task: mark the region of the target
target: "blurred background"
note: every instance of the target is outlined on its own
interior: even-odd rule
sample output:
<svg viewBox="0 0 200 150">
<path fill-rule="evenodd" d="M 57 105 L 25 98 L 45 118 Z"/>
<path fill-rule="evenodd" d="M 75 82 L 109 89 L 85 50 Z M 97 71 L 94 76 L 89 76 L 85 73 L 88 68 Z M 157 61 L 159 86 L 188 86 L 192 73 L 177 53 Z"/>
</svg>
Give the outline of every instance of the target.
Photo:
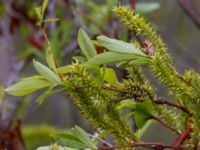
<svg viewBox="0 0 200 150">
<path fill-rule="evenodd" d="M 112 7 L 122 4 L 135 9 L 135 12 L 140 13 L 148 20 L 157 31 L 165 42 L 174 59 L 174 63 L 180 73 L 187 69 L 192 68 L 199 73 L 200 55 L 200 1 L 196 0 L 186 1 L 188 0 L 108 0 L 50 0 L 45 14 L 46 18 L 59 18 L 59 22 L 47 23 L 46 26 L 47 32 L 55 53 L 57 61 L 60 66 L 71 63 L 73 55 L 81 55 L 77 42 L 77 33 L 80 28 L 84 28 L 93 40 L 98 35 L 105 35 L 113 38 L 117 38 L 125 41 L 129 41 L 134 38 L 126 28 L 118 20 L 111 12 Z M 36 71 L 33 69 L 32 60 L 34 58 L 44 63 L 45 61 L 44 51 L 46 47 L 46 43 L 40 30 L 36 25 L 36 19 L 33 8 L 41 4 L 43 0 L 0 0 L 0 88 L 7 87 L 22 78 L 36 74 Z M 4 96 L 0 102 L 0 131 L 7 126 L 9 130 L 11 126 L 18 124 L 16 120 L 20 120 L 20 126 L 28 149 L 35 149 L 37 146 L 50 144 L 51 138 L 47 135 L 62 130 L 66 130 L 76 125 L 83 127 L 86 131 L 91 132 L 91 127 L 78 111 L 68 96 L 61 93 L 47 98 L 45 102 L 42 106 L 38 106 L 35 99 L 40 95 L 42 91 L 36 92 L 38 93 L 23 97 L 18 97 Z M 144 137 L 144 141 L 155 141 L 169 143 L 175 136 L 159 125 L 155 125 L 148 130 Z M 158 88 L 157 92 L 159 96 L 167 97 L 165 87 L 155 84 Z M 0 140 L 2 138 L 0 133 Z"/>
</svg>

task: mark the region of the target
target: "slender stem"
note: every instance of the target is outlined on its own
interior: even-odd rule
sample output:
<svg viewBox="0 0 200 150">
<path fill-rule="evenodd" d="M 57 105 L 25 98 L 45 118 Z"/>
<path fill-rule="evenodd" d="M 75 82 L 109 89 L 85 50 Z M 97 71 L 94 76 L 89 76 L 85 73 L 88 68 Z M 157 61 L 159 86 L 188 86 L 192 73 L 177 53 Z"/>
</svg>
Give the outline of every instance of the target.
<svg viewBox="0 0 200 150">
<path fill-rule="evenodd" d="M 51 52 L 53 55 L 54 60 L 56 68 L 58 65 L 58 64 L 55 58 L 54 52 L 50 42 L 47 34 L 45 28 L 44 23 L 42 23 L 41 27 L 40 25 L 41 32 L 42 32 L 46 42 L 47 42 L 49 49 L 50 47 Z M 60 74 L 59 75 L 60 77 L 64 77 Z M 55 70 L 54 70 L 55 72 L 57 71 Z"/>
<path fill-rule="evenodd" d="M 191 115 L 191 112 L 184 107 L 181 106 L 177 104 L 172 103 L 167 100 L 159 98 L 158 100 L 154 101 L 152 101 L 156 104 L 165 104 L 170 106 L 175 107 Z"/>
<path fill-rule="evenodd" d="M 88 133 L 89 136 L 95 139 L 98 139 L 100 141 L 105 145 L 109 147 L 110 147 L 114 146 L 104 140 L 93 135 L 89 134 Z"/>
<path fill-rule="evenodd" d="M 126 148 L 135 147 L 140 147 L 153 149 L 158 150 L 162 150 L 166 148 L 169 148 L 175 150 L 181 150 L 182 148 L 169 145 L 168 145 L 161 143 L 147 143 L 141 142 L 137 142 L 132 144 L 126 145 L 117 146 L 107 147 L 100 147 L 96 150 L 109 150 Z"/>
<path fill-rule="evenodd" d="M 51 47 L 50 41 L 49 41 L 45 28 L 43 23 L 40 28 L 42 33 L 43 33 L 45 40 L 50 48 L 51 48 L 52 52 L 53 52 L 53 51 Z"/>
<path fill-rule="evenodd" d="M 174 128 L 169 125 L 159 118 L 155 116 L 151 115 L 151 117 L 150 118 L 155 120 L 161 124 L 174 132 L 179 135 L 181 134 Z"/>
</svg>

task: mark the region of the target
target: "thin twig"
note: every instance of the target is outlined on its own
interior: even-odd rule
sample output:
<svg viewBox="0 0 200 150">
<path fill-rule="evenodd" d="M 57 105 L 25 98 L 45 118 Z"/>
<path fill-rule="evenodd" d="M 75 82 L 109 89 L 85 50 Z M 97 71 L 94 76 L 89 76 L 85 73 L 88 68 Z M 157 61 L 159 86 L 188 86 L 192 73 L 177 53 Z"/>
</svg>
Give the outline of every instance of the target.
<svg viewBox="0 0 200 150">
<path fill-rule="evenodd" d="M 41 28 L 40 26 L 41 32 L 42 32 L 45 39 L 45 40 L 50 48 L 51 48 L 52 52 L 53 52 L 52 48 L 51 47 L 50 40 L 49 42 L 48 36 L 45 29 L 44 24 L 42 24 Z"/>
<path fill-rule="evenodd" d="M 121 149 L 133 147 L 140 147 L 153 149 L 158 150 L 162 150 L 166 148 L 169 148 L 175 150 L 181 150 L 182 148 L 169 145 L 168 145 L 161 143 L 147 143 L 141 142 L 137 142 L 132 144 L 126 145 L 117 146 L 107 147 L 100 147 L 96 150 L 106 150 Z"/>
<path fill-rule="evenodd" d="M 175 107 L 191 115 L 191 112 L 184 107 L 181 106 L 177 104 L 172 103 L 167 100 L 159 98 L 159 99 L 153 102 L 156 104 L 165 104 L 170 106 Z"/>
<path fill-rule="evenodd" d="M 180 133 L 174 128 L 169 125 L 159 118 L 155 116 L 151 115 L 151 117 L 150 118 L 155 120 L 161 124 L 174 132 L 179 135 L 182 134 Z"/>
</svg>

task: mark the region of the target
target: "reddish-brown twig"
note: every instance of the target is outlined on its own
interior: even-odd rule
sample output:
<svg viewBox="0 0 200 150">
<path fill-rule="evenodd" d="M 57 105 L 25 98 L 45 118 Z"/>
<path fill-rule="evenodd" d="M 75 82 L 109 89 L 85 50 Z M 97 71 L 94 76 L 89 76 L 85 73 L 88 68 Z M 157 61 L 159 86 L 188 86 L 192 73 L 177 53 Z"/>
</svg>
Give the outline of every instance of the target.
<svg viewBox="0 0 200 150">
<path fill-rule="evenodd" d="M 150 118 L 155 120 L 161 124 L 174 132 L 179 135 L 181 134 L 177 131 L 177 130 L 166 123 L 161 119 L 155 116 L 151 115 L 151 117 Z"/>
<path fill-rule="evenodd" d="M 187 122 L 187 126 L 185 130 L 186 131 L 184 131 L 173 141 L 171 145 L 174 146 L 178 147 L 184 143 L 186 139 L 189 139 L 190 138 L 190 134 L 191 134 L 193 130 L 192 127 L 192 123 L 193 123 L 189 118 Z"/>
<path fill-rule="evenodd" d="M 126 145 L 117 146 L 107 147 L 100 147 L 96 150 L 109 150 L 126 148 L 135 147 L 140 147 L 153 149 L 158 150 L 162 150 L 166 148 L 169 148 L 175 150 L 181 150 L 181 147 L 177 147 L 169 145 L 168 145 L 161 143 L 147 143 L 141 142 L 137 142 L 132 144 Z"/>
<path fill-rule="evenodd" d="M 153 102 L 156 104 L 163 104 L 167 105 L 178 108 L 179 109 L 186 113 L 190 114 L 191 115 L 190 111 L 186 109 L 186 108 L 181 106 L 177 104 L 172 103 L 167 100 L 160 98 L 157 100 Z"/>
</svg>

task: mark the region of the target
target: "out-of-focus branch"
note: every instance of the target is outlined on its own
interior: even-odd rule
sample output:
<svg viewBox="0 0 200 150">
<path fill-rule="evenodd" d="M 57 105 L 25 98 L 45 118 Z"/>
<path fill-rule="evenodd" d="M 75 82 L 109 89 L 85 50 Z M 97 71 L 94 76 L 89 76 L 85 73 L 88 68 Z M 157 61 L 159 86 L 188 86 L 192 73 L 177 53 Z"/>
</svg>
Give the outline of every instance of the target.
<svg viewBox="0 0 200 150">
<path fill-rule="evenodd" d="M 197 7 L 193 6 L 191 6 L 189 5 L 187 0 L 177 0 L 178 3 L 181 8 L 182 8 L 186 15 L 188 15 L 195 25 L 200 29 L 200 16 L 197 11 L 197 9 L 192 9 Z M 190 5 L 194 5 L 195 4 L 194 2 Z"/>
</svg>

